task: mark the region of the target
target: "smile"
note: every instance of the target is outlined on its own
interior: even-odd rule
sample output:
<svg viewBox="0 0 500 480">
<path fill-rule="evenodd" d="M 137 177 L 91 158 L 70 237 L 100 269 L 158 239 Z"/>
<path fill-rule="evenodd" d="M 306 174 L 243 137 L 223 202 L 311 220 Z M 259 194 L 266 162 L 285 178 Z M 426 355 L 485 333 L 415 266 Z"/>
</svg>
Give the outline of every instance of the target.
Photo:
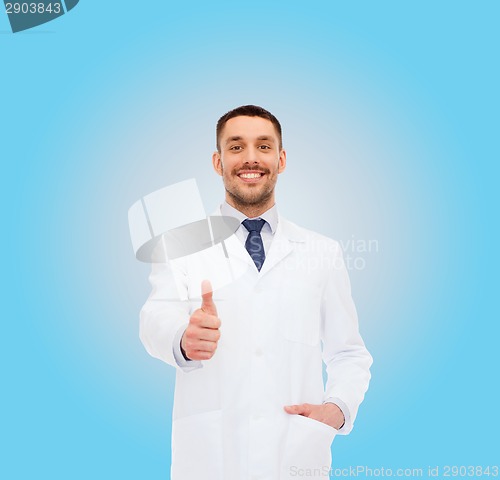
<svg viewBox="0 0 500 480">
<path fill-rule="evenodd" d="M 248 171 L 250 172 L 242 172 L 237 175 L 240 179 L 247 183 L 254 183 L 259 181 L 264 175 L 264 173 L 262 172 Z"/>
<path fill-rule="evenodd" d="M 260 173 L 243 173 L 238 175 L 242 178 L 248 179 L 259 178 L 264 174 Z"/>
</svg>

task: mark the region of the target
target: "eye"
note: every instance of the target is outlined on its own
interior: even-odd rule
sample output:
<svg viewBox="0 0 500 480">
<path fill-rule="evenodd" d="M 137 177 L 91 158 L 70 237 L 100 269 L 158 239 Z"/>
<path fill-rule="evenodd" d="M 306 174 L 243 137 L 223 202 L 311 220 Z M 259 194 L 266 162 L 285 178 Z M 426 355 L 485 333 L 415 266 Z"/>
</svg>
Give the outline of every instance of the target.
<svg viewBox="0 0 500 480">
<path fill-rule="evenodd" d="M 261 149 L 266 150 L 270 150 L 271 148 L 270 146 L 266 145 L 262 145 L 258 147 Z"/>
<path fill-rule="evenodd" d="M 230 150 L 235 151 L 239 151 L 243 148 L 239 145 L 235 145 L 231 147 L 230 146 Z"/>
</svg>

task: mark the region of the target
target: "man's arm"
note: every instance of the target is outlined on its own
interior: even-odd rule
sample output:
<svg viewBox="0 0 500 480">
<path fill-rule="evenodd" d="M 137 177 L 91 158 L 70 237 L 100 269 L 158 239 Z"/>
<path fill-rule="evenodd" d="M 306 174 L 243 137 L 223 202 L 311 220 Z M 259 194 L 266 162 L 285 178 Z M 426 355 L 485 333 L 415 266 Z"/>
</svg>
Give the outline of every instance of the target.
<svg viewBox="0 0 500 480">
<path fill-rule="evenodd" d="M 358 408 L 362 401 L 370 380 L 370 367 L 372 363 L 372 357 L 366 349 L 359 333 L 356 310 L 351 295 L 350 283 L 340 247 L 337 242 L 332 242 L 333 257 L 328 258 L 328 263 L 331 267 L 322 295 L 321 312 L 322 316 L 321 335 L 323 346 L 323 359 L 327 368 L 327 382 L 322 405 L 306 404 L 289 405 L 284 407 L 286 413 L 302 415 L 326 424 L 338 430 L 340 434 L 348 434 L 352 429 Z"/>
<path fill-rule="evenodd" d="M 181 338 L 189 323 L 190 315 L 190 304 L 188 300 L 181 301 L 176 283 L 176 279 L 183 288 L 187 289 L 187 282 L 182 281 L 186 274 L 177 269 L 174 276 L 170 263 L 153 263 L 149 279 L 152 287 L 152 291 L 140 313 L 140 338 L 145 348 L 150 355 L 161 360 L 174 367 L 179 368 L 186 372 L 202 367 L 201 361 L 187 361 L 183 358 L 180 346 Z"/>
<path fill-rule="evenodd" d="M 370 370 L 373 361 L 359 333 L 357 314 L 351 295 L 351 289 L 347 270 L 344 263 L 340 246 L 335 243 L 333 265 L 323 292 L 322 305 L 322 325 L 323 359 L 326 365 L 327 377 L 324 401 L 336 404 L 342 411 L 345 417 L 345 423 L 338 433 L 346 434 L 351 431 L 359 406 L 362 402 L 371 377 Z"/>
</svg>

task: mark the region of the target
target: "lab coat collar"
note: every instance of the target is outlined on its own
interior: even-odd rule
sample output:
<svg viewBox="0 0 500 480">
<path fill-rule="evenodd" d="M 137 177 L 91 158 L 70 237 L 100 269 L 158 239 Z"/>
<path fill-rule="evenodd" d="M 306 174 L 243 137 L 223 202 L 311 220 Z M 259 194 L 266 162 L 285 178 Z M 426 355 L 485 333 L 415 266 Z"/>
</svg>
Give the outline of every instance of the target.
<svg viewBox="0 0 500 480">
<path fill-rule="evenodd" d="M 293 251 L 295 243 L 301 243 L 305 242 L 305 235 L 303 230 L 293 223 L 288 221 L 278 213 L 278 221 L 276 231 L 269 250 L 261 270 L 258 276 L 263 276 Z M 224 242 L 230 258 L 237 258 L 242 261 L 255 268 L 253 261 L 241 241 L 234 234 Z M 221 210 L 219 206 L 212 215 L 221 215 Z"/>
</svg>

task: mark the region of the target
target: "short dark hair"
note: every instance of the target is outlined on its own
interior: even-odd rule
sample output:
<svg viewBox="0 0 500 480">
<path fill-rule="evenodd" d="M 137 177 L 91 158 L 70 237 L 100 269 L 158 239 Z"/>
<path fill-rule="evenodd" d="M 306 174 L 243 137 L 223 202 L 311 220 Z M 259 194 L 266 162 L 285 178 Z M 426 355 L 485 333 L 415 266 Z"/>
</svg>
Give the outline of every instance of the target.
<svg viewBox="0 0 500 480">
<path fill-rule="evenodd" d="M 282 131 L 280 123 L 274 115 L 260 106 L 250 105 L 244 105 L 236 108 L 226 113 L 218 120 L 216 130 L 216 141 L 217 149 L 220 153 L 220 137 L 223 129 L 228 120 L 239 116 L 260 117 L 271 121 L 274 126 L 279 138 L 279 148 L 282 149 Z"/>
</svg>

